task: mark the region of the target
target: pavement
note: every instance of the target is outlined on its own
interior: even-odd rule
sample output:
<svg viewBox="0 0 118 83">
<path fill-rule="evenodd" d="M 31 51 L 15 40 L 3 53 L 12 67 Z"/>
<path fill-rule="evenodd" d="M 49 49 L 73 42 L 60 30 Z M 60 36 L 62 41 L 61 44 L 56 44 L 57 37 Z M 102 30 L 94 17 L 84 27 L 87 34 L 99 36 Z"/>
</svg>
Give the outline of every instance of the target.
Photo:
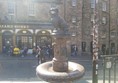
<svg viewBox="0 0 118 83">
<path fill-rule="evenodd" d="M 24 57 L 18 56 L 9 56 L 4 54 L 0 54 L 0 83 L 31 83 L 29 82 L 34 83 L 49 83 L 42 80 L 36 76 L 36 71 L 35 71 L 38 64 L 37 58 L 33 55 L 28 55 Z M 73 82 L 76 83 L 92 83 L 92 57 L 90 55 L 84 54 L 80 54 L 77 56 L 69 56 L 69 61 L 72 61 L 80 64 L 84 66 L 86 71 L 84 77 L 78 81 Z M 100 66 L 99 72 L 99 74 L 98 79 L 99 77 L 98 83 L 104 83 L 102 82 L 103 77 L 102 62 L 100 59 L 99 64 L 99 68 Z M 105 83 L 108 83 L 108 77 L 105 78 L 107 79 Z M 52 60 L 47 58 L 47 61 Z M 111 83 L 114 83 L 112 80 Z M 118 81 L 116 82 L 117 83 L 118 83 Z"/>
</svg>

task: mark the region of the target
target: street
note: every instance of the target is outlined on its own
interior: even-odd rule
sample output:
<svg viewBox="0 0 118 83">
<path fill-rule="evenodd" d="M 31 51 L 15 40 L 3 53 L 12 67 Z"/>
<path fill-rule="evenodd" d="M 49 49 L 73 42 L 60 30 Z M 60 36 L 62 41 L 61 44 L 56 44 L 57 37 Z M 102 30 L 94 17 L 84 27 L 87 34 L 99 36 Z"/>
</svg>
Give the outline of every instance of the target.
<svg viewBox="0 0 118 83">
<path fill-rule="evenodd" d="M 0 57 L 0 82 L 6 81 L 15 82 L 19 81 L 32 82 L 32 81 L 40 83 L 40 82 L 42 83 L 42 80 L 38 78 L 37 79 L 35 68 L 36 70 L 36 68 L 38 64 L 36 57 L 32 55 L 28 55 L 24 57 L 16 56 L 9 56 L 1 54 Z M 83 56 L 77 56 L 69 57 L 69 60 L 75 62 L 76 62 L 84 66 L 86 71 L 84 76 L 83 78 L 79 80 L 80 83 L 91 83 L 92 79 L 92 60 L 90 56 L 91 55 L 85 55 Z M 103 72 L 101 63 L 100 62 L 99 71 L 99 77 L 98 75 L 99 80 L 103 80 Z M 77 82 L 74 83 L 78 83 L 78 81 Z"/>
<path fill-rule="evenodd" d="M 19 57 L 15 57 L 7 56 L 11 58 L 5 59 L 4 57 L 3 61 L 1 58 L 0 63 L 0 80 L 19 80 L 32 79 L 36 77 L 35 72 L 35 70 L 37 63 L 35 58 L 29 59 L 25 58 L 23 59 Z"/>
</svg>

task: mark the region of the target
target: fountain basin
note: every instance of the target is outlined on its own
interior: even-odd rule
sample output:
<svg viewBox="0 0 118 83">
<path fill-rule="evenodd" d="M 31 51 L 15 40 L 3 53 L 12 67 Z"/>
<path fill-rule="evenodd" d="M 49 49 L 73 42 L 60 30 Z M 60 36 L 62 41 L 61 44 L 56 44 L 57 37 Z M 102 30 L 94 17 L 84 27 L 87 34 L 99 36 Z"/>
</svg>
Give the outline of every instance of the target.
<svg viewBox="0 0 118 83">
<path fill-rule="evenodd" d="M 83 78 L 83 76 L 85 72 L 85 70 L 83 66 L 79 64 L 74 62 L 70 62 L 69 60 L 68 65 L 68 71 L 66 72 L 57 72 L 53 70 L 52 62 L 53 63 L 52 61 L 48 61 L 50 62 L 46 62 L 42 64 L 41 63 L 38 67 L 37 65 L 36 71 L 36 75 L 40 78 L 48 82 L 61 82 L 70 81 L 79 80 L 82 76 Z"/>
</svg>

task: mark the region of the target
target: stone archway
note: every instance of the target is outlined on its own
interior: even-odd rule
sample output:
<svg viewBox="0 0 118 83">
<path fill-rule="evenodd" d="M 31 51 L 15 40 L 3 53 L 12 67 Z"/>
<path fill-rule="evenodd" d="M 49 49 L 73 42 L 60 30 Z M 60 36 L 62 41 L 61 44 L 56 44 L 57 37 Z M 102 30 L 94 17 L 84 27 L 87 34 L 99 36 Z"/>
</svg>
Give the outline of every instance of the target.
<svg viewBox="0 0 118 83">
<path fill-rule="evenodd" d="M 32 48 L 33 46 L 33 40 L 32 33 L 30 31 L 26 30 L 21 30 L 17 32 L 16 39 L 16 45 L 21 49 L 25 46 L 29 47 L 27 48 Z"/>
<path fill-rule="evenodd" d="M 10 31 L 4 31 L 2 34 L 2 50 L 7 52 L 9 50 L 10 46 L 13 46 L 13 33 Z"/>
<path fill-rule="evenodd" d="M 41 32 L 40 30 L 37 34 L 36 39 L 36 44 L 40 46 L 45 45 L 50 45 L 48 44 L 52 45 L 52 38 L 50 32 L 43 30 Z"/>
</svg>

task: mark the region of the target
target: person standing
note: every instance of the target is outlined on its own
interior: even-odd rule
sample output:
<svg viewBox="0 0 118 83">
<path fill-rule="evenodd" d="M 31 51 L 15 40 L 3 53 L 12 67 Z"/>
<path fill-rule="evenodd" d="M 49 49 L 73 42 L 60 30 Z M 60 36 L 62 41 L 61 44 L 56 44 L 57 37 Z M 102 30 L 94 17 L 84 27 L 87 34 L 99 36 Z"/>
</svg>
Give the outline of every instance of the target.
<svg viewBox="0 0 118 83">
<path fill-rule="evenodd" d="M 8 53 L 9 51 L 8 55 L 11 56 L 13 55 L 13 46 L 10 46 L 9 49 Z"/>
<path fill-rule="evenodd" d="M 46 62 L 45 56 L 45 52 L 43 48 L 42 48 L 40 52 L 40 63 L 42 63 Z"/>
<path fill-rule="evenodd" d="M 23 49 L 23 51 L 21 57 L 23 57 L 27 55 L 28 48 L 25 46 Z"/>
<path fill-rule="evenodd" d="M 40 57 L 40 53 L 41 49 L 38 45 L 37 47 L 36 53 L 36 57 L 38 60 L 38 64 L 39 66 Z"/>
<path fill-rule="evenodd" d="M 33 53 L 31 54 L 36 55 L 37 51 L 37 49 L 34 45 L 33 49 Z"/>
<path fill-rule="evenodd" d="M 72 52 L 71 56 L 77 56 L 78 54 L 78 49 L 76 45 L 73 45 L 72 48 Z"/>
<path fill-rule="evenodd" d="M 48 58 L 51 58 L 52 56 L 52 49 L 51 45 L 48 45 L 47 48 L 47 50 L 46 50 Z"/>
<path fill-rule="evenodd" d="M 74 55 L 77 56 L 78 54 L 78 49 L 76 45 L 74 47 Z"/>
<path fill-rule="evenodd" d="M 38 48 L 38 52 L 36 56 L 38 59 L 38 65 L 45 62 L 46 61 L 45 58 L 45 52 L 43 48 L 38 47 L 37 50 Z"/>
</svg>

